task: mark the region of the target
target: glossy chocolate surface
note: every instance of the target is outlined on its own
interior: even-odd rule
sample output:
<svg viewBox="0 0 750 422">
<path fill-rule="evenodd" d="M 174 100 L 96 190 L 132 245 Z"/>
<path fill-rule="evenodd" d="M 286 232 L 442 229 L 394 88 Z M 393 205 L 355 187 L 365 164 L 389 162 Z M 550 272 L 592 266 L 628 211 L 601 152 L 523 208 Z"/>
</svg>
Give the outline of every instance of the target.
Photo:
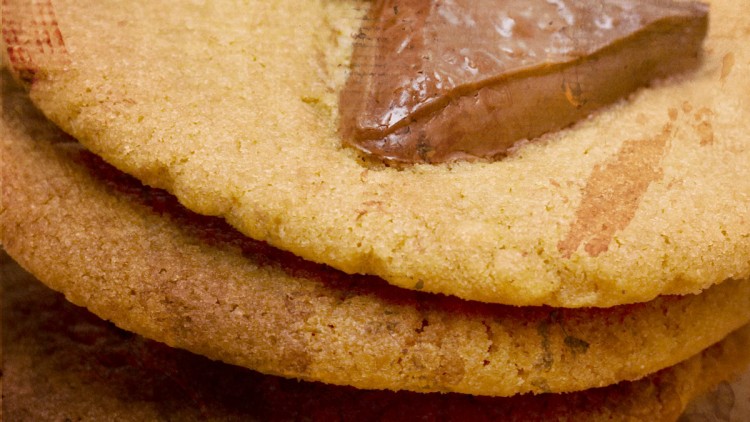
<svg viewBox="0 0 750 422">
<path fill-rule="evenodd" d="M 357 37 L 350 76 L 341 98 L 341 132 L 345 143 L 379 159 L 405 163 L 430 163 L 501 156 L 518 140 L 535 138 L 545 133 L 566 127 L 657 78 L 694 67 L 698 62 L 702 42 L 707 30 L 708 6 L 695 2 L 628 0 L 624 1 L 514 0 L 377 0 L 372 6 Z"/>
</svg>

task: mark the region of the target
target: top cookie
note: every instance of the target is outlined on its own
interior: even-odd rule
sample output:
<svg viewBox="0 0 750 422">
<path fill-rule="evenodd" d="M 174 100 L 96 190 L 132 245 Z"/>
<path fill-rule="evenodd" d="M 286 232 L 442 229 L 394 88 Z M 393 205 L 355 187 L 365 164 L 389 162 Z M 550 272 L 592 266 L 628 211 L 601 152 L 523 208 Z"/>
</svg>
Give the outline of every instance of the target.
<svg viewBox="0 0 750 422">
<path fill-rule="evenodd" d="M 413 166 L 401 170 L 364 164 L 337 136 L 338 95 L 345 82 L 352 42 L 368 3 L 352 1 L 269 2 L 185 4 L 176 9 L 157 2 L 60 2 L 29 6 L 6 4 L 3 25 L 9 60 L 17 75 L 29 83 L 32 99 L 55 122 L 109 162 L 147 182 L 174 192 L 186 206 L 205 214 L 220 215 L 249 236 L 351 273 L 373 273 L 398 286 L 483 301 L 521 305 L 544 304 L 563 307 L 604 306 L 648 300 L 658 295 L 695 292 L 727 279 L 750 276 L 750 145 L 749 61 L 750 20 L 740 0 L 711 2 L 711 24 L 702 65 L 696 72 L 660 82 L 570 128 L 519 147 L 507 158 L 497 162 Z"/>
</svg>

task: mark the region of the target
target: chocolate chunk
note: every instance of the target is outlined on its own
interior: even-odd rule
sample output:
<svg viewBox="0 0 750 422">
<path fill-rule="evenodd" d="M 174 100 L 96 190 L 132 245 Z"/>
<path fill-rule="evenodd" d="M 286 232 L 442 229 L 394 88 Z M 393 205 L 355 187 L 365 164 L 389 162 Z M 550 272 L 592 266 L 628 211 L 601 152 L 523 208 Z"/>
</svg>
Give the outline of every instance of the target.
<svg viewBox="0 0 750 422">
<path fill-rule="evenodd" d="M 350 76 L 340 98 L 341 133 L 345 143 L 384 161 L 406 163 L 434 163 L 467 159 L 501 158 L 518 140 L 536 138 L 546 133 L 564 128 L 587 116 L 600 107 L 613 103 L 653 80 L 693 68 L 699 63 L 702 43 L 708 27 L 708 6 L 698 2 L 635 0 L 571 1 L 567 0 L 376 0 L 366 18 L 356 40 Z"/>
</svg>

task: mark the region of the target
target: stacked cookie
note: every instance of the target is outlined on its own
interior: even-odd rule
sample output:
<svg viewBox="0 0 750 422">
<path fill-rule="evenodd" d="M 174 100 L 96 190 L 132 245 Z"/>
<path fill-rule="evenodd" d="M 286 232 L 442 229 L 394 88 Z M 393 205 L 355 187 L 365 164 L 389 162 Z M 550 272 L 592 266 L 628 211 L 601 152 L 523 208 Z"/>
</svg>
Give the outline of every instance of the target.
<svg viewBox="0 0 750 422">
<path fill-rule="evenodd" d="M 351 38 L 367 5 L 352 2 L 309 2 L 302 6 L 292 1 L 254 4 L 239 14 L 236 6 L 188 4 L 177 13 L 153 2 L 123 6 L 103 3 L 7 4 L 3 26 L 9 68 L 30 93 L 22 93 L 4 74 L 2 243 L 10 255 L 44 283 L 120 327 L 199 354 L 274 375 L 355 387 L 363 391 L 316 386 L 323 392 L 360 401 L 375 395 L 377 404 L 407 399 L 447 410 L 482 402 L 485 414 L 535 418 L 569 415 L 676 418 L 689 397 L 729 374 L 721 371 L 701 372 L 701 364 L 724 353 L 741 368 L 748 358 L 744 330 L 711 352 L 700 353 L 750 321 L 750 180 L 745 95 L 750 89 L 742 42 L 749 26 L 737 1 L 712 4 L 714 20 L 700 70 L 657 84 L 567 130 L 526 145 L 502 161 L 389 168 L 360 160 L 356 152 L 341 146 L 337 136 L 337 95 L 345 81 Z M 81 142 L 87 150 L 46 121 L 28 102 L 28 96 L 47 117 Z M 374 389 L 457 394 L 448 396 L 366 392 Z M 602 390 L 594 388 L 642 378 L 670 367 L 655 377 Z M 505 399 L 471 399 L 475 396 L 513 396 L 525 393 L 546 393 Z M 660 390 L 673 400 L 640 401 Z M 137 177 L 125 176 L 103 160 Z"/>
</svg>

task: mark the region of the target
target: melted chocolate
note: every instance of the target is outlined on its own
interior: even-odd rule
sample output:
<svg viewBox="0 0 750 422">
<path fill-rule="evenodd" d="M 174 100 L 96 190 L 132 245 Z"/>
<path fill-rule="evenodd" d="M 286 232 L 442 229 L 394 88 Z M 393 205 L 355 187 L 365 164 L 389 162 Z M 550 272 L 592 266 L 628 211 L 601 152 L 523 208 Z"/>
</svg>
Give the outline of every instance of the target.
<svg viewBox="0 0 750 422">
<path fill-rule="evenodd" d="M 545 133 L 566 127 L 658 78 L 697 66 L 708 23 L 708 6 L 695 2 L 632 0 L 571 1 L 565 0 L 376 0 L 365 19 L 355 44 L 351 73 L 341 97 L 341 132 L 345 143 L 384 161 L 407 163 L 430 163 L 501 156 L 519 140 L 536 138 Z"/>
</svg>

